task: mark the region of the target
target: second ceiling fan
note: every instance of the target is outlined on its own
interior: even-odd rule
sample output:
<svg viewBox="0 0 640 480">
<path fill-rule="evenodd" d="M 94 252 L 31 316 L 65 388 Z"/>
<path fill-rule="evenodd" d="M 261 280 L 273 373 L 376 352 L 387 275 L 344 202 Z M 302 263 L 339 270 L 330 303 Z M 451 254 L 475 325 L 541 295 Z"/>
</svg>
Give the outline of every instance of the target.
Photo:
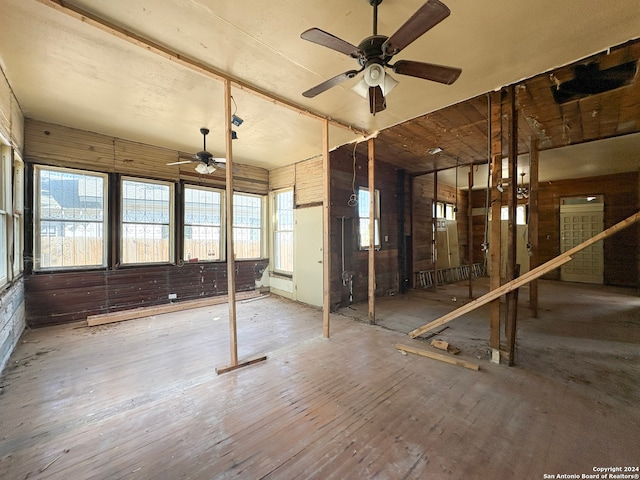
<svg viewBox="0 0 640 480">
<path fill-rule="evenodd" d="M 206 128 L 201 128 L 200 131 L 203 136 L 203 150 L 198 152 L 194 155 L 189 157 L 189 159 L 185 160 L 167 163 L 167 165 L 177 165 L 195 162 L 197 163 L 195 170 L 199 173 L 204 174 L 210 174 L 214 172 L 218 169 L 222 169 L 226 168 L 226 158 L 213 157 L 215 156 L 206 150 L 206 137 L 210 130 Z"/>
<path fill-rule="evenodd" d="M 300 38 L 334 50 L 356 59 L 361 66 L 360 70 L 350 70 L 323 82 L 303 93 L 305 97 L 312 98 L 334 86 L 354 77 L 364 70 L 363 78 L 352 88 L 362 96 L 369 98 L 370 112 L 374 115 L 386 108 L 385 96 L 399 83 L 385 72 L 386 67 L 392 69 L 395 73 L 424 79 L 449 85 L 456 81 L 462 70 L 458 68 L 408 60 L 400 60 L 391 65 L 390 61 L 393 57 L 418 38 L 450 15 L 449 8 L 438 0 L 429 0 L 421 7 L 390 37 L 377 34 L 377 8 L 383 0 L 367 0 L 373 7 L 373 35 L 364 39 L 357 47 L 329 33 L 317 28 L 312 28 L 302 33 Z"/>
</svg>

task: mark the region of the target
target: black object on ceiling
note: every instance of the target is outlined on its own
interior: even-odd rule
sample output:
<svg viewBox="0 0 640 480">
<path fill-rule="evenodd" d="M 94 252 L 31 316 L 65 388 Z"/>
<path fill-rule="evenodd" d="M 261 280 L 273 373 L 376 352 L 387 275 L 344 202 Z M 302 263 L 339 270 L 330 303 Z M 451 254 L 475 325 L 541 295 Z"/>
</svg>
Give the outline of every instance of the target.
<svg viewBox="0 0 640 480">
<path fill-rule="evenodd" d="M 579 65 L 574 68 L 574 78 L 551 88 L 555 102 L 560 104 L 586 97 L 592 95 L 607 92 L 629 84 L 635 76 L 637 69 L 637 61 L 633 61 L 603 70 L 600 70 L 599 64 L 595 62 Z"/>
</svg>

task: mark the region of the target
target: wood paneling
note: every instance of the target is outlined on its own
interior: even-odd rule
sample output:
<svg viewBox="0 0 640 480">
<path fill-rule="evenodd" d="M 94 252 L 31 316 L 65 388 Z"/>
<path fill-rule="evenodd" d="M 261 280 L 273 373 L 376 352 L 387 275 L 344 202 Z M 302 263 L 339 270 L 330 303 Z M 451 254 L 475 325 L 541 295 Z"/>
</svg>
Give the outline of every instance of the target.
<svg viewBox="0 0 640 480">
<path fill-rule="evenodd" d="M 142 177 L 176 181 L 182 179 L 189 183 L 224 188 L 225 182 L 225 170 L 220 168 L 212 174 L 202 175 L 195 172 L 193 163 L 178 165 L 165 165 L 189 155 L 173 150 L 152 146 L 58 125 L 26 119 L 26 136 L 25 159 L 35 163 L 105 172 L 113 172 Z M 238 164 L 233 164 L 235 191 L 265 195 L 268 191 L 268 171 L 263 168 Z"/>
<path fill-rule="evenodd" d="M 539 210 L 539 220 L 538 253 L 539 263 L 543 263 L 560 254 L 559 219 L 560 202 L 562 197 L 595 195 L 602 194 L 605 202 L 604 223 L 605 229 L 626 218 L 637 210 L 638 200 L 638 172 L 595 177 L 540 183 L 538 196 Z M 630 228 L 604 240 L 604 284 L 635 287 L 638 283 L 638 264 L 637 260 L 638 242 L 637 228 Z M 483 242 L 484 228 L 484 217 L 476 216 L 477 222 L 474 226 L 474 256 Z M 474 192 L 475 208 L 484 208 L 484 194 Z M 559 271 L 554 271 L 544 278 L 559 279 Z"/>
<path fill-rule="evenodd" d="M 114 151 L 114 138 L 103 135 L 30 119 L 25 119 L 25 160 L 50 165 L 84 169 L 103 172 L 115 172 Z"/>
<path fill-rule="evenodd" d="M 348 302 L 350 288 L 341 281 L 342 264 L 342 217 L 344 217 L 345 233 L 344 255 L 345 259 L 345 269 L 353 279 L 353 301 L 366 301 L 368 296 L 368 250 L 359 250 L 358 207 L 350 201 L 355 189 L 356 193 L 359 187 L 368 187 L 367 151 L 365 142 L 362 148 L 357 148 L 355 164 L 353 157 L 353 145 L 345 146 L 331 152 L 331 211 L 332 219 L 331 232 L 332 272 L 334 272 L 331 284 L 332 304 Z M 375 187 L 380 193 L 380 230 L 381 248 L 375 254 L 376 296 L 387 295 L 399 291 L 399 247 L 404 235 L 399 226 L 399 207 L 397 199 L 397 169 L 387 164 L 376 161 Z"/>
<path fill-rule="evenodd" d="M 295 183 L 296 187 L 295 194 L 295 200 L 296 206 L 322 203 L 323 195 L 323 175 L 322 158 L 303 161 L 295 165 Z"/>
<path fill-rule="evenodd" d="M 175 162 L 179 160 L 178 152 L 163 148 L 138 143 L 120 139 L 114 139 L 114 165 L 115 171 L 124 174 L 135 175 L 145 177 L 151 176 L 155 178 L 167 180 L 174 180 L 178 177 L 179 165 L 165 165 L 168 163 Z"/>
<path fill-rule="evenodd" d="M 32 327 L 63 323 L 85 319 L 87 315 L 100 314 L 132 308 L 169 303 L 168 296 L 171 292 L 177 294 L 178 301 L 208 297 L 227 293 L 226 263 L 186 263 L 180 266 L 169 265 L 161 266 L 135 267 L 104 271 L 90 271 L 63 273 L 43 273 L 27 276 L 25 280 L 25 295 L 27 302 L 27 324 Z M 236 262 L 236 290 L 243 291 L 255 289 L 255 284 L 268 264 L 268 260 Z"/>
<path fill-rule="evenodd" d="M 295 164 L 279 168 L 269 171 L 269 190 L 275 190 L 292 187 L 295 185 L 296 176 L 295 174 L 296 168 Z"/>
</svg>

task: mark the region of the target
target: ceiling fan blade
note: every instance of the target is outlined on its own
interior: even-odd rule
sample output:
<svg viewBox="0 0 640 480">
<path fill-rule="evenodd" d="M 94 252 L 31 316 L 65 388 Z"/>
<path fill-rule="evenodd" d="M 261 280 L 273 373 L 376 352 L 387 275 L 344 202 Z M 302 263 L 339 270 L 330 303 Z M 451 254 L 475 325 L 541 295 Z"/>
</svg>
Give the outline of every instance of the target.
<svg viewBox="0 0 640 480">
<path fill-rule="evenodd" d="M 193 162 L 198 160 L 193 159 L 195 160 L 186 160 L 174 162 L 167 163 L 166 165 L 176 165 L 192 163 Z"/>
<path fill-rule="evenodd" d="M 459 68 L 451 67 L 428 63 L 405 60 L 400 60 L 392 66 L 395 73 L 425 79 L 449 85 L 455 82 L 463 71 Z"/>
<path fill-rule="evenodd" d="M 311 28 L 301 34 L 301 38 L 308 41 L 324 46 L 354 58 L 358 58 L 362 53 L 359 48 L 329 33 L 317 28 Z"/>
<path fill-rule="evenodd" d="M 385 42 L 382 46 L 383 52 L 389 55 L 395 55 L 436 25 L 449 16 L 450 12 L 449 8 L 438 0 L 429 0 L 390 37 Z"/>
<path fill-rule="evenodd" d="M 379 86 L 369 88 L 369 94 L 370 112 L 373 116 L 377 113 L 386 109 L 386 102 L 380 86 Z"/>
<path fill-rule="evenodd" d="M 303 97 L 312 98 L 325 91 L 343 82 L 356 76 L 361 70 L 351 70 L 338 75 L 337 75 L 332 78 L 321 83 L 302 93 Z"/>
</svg>

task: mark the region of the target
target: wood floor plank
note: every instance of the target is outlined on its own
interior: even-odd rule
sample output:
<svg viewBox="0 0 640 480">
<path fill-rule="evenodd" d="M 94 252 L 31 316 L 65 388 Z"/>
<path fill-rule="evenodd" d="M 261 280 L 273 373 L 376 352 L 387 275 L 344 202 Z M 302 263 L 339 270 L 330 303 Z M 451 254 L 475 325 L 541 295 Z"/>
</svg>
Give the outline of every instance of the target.
<svg viewBox="0 0 640 480">
<path fill-rule="evenodd" d="M 393 345 L 407 341 L 405 332 L 392 330 L 394 311 L 401 314 L 400 331 L 419 321 L 432 304 L 428 295 L 379 301 L 376 314 L 385 320 L 385 329 L 338 315 L 331 316 L 332 338 L 323 338 L 320 311 L 274 297 L 237 306 L 239 357 L 265 352 L 268 360 L 218 377 L 213 368 L 229 359 L 226 305 L 153 316 L 89 329 L 77 324 L 27 331 L 0 380 L 0 479 L 87 479 L 337 478 L 542 478 L 543 473 L 585 472 L 595 464 L 622 464 L 632 460 L 637 433 L 640 367 L 637 328 L 640 299 L 625 290 L 568 290 L 542 282 L 540 286 L 540 319 L 521 317 L 518 350 L 522 367 L 512 368 L 489 363 L 487 319 L 470 315 L 440 334 L 441 339 L 459 347 L 467 358 L 477 358 L 482 370 L 477 372 L 401 355 Z M 432 303 L 438 310 L 457 287 L 442 286 L 442 297 Z M 567 299 L 587 305 L 581 316 L 573 316 Z M 558 300 L 544 300 L 549 291 L 558 291 Z M 428 348 L 428 342 L 409 340 L 419 347 Z"/>
</svg>

